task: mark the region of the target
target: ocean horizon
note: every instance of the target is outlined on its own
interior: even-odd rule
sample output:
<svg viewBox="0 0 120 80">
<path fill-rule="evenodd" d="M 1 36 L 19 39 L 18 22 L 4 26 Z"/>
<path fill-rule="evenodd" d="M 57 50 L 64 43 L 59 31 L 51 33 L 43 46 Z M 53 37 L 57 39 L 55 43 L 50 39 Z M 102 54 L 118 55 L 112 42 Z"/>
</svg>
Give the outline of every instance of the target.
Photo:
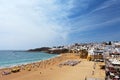
<svg viewBox="0 0 120 80">
<path fill-rule="evenodd" d="M 53 58 L 59 55 L 57 54 L 50 54 L 43 52 L 30 52 L 24 51 L 10 50 L 1 50 L 0 53 L 0 70 L 2 68 L 6 68 L 15 66 L 27 64 L 36 62 L 51 59 L 49 58 Z"/>
</svg>

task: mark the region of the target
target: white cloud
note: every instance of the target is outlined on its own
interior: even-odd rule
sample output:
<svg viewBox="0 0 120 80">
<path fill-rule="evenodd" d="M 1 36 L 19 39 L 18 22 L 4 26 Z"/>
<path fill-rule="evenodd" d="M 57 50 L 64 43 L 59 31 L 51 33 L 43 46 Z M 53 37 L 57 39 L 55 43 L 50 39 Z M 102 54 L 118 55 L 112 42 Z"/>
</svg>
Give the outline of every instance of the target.
<svg viewBox="0 0 120 80">
<path fill-rule="evenodd" d="M 92 22 L 89 23 L 89 22 L 87 22 L 87 20 L 90 21 L 88 19 L 87 20 L 83 20 L 83 22 L 82 21 L 79 21 L 78 23 L 72 26 L 77 26 L 77 27 L 73 28 L 73 30 L 71 31 L 71 33 L 74 33 L 74 32 L 90 31 L 90 30 L 94 30 L 99 28 L 109 27 L 110 25 L 113 25 L 117 23 L 120 22 L 120 18 L 119 17 L 114 19 L 116 19 L 108 20 L 104 22 L 99 22 L 97 23 L 95 22 L 93 23 L 93 19 Z M 85 25 L 84 23 L 86 23 Z M 87 24 L 88 23 L 88 24 Z"/>
<path fill-rule="evenodd" d="M 97 11 L 102 10 L 106 8 L 108 8 L 117 3 L 118 0 L 109 0 L 107 1 L 106 1 L 101 5 L 91 12 L 92 13 Z"/>
<path fill-rule="evenodd" d="M 72 33 L 80 32 L 82 33 L 84 31 L 88 31 L 93 30 L 104 27 L 108 27 L 113 24 L 120 21 L 119 15 L 117 11 L 113 11 L 113 8 L 114 10 L 116 4 L 120 4 L 117 2 L 119 0 L 109 0 L 107 1 L 106 1 L 103 3 L 98 7 L 92 10 L 86 14 L 81 15 L 72 19 L 72 21 L 73 21 L 71 26 L 72 26 L 71 34 Z M 88 5 L 84 6 L 87 7 L 88 7 L 89 4 L 88 2 Z M 112 10 L 111 8 L 112 5 Z M 103 10 L 104 9 L 106 10 Z M 107 10 L 108 9 L 110 10 Z"/>
<path fill-rule="evenodd" d="M 2 49 L 25 49 L 35 47 L 51 45 L 51 44 L 53 45 L 62 42 L 66 41 L 69 33 L 69 31 L 68 33 L 69 27 L 66 27 L 67 15 L 68 15 L 67 10 L 71 7 L 69 7 L 65 9 L 64 6 L 62 8 L 62 4 L 59 4 L 55 1 L 57 0 L 1 0 L 0 3 L 0 38 L 1 36 L 0 43 L 1 44 L 0 47 Z M 71 5 L 70 3 L 69 5 Z M 62 21 L 63 20 L 65 21 Z M 57 40 L 58 39 L 60 40 Z"/>
</svg>

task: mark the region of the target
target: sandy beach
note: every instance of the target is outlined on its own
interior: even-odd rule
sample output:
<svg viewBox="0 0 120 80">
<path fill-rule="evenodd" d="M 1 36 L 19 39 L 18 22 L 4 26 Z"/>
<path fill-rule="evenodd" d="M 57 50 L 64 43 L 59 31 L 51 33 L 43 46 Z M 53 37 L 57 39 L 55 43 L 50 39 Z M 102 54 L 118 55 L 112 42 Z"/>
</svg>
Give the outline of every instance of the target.
<svg viewBox="0 0 120 80">
<path fill-rule="evenodd" d="M 80 59 L 79 56 L 76 55 L 71 53 L 67 53 L 65 54 L 61 54 L 61 56 L 58 56 L 58 57 L 43 61 L 39 62 L 26 65 L 19 66 L 20 70 L 19 72 L 11 73 L 7 75 L 2 75 L 2 72 L 5 71 L 10 71 L 11 69 L 12 68 L 2 69 L 0 71 L 0 80 L 85 80 L 85 78 L 99 78 L 100 80 L 104 80 L 105 74 L 104 70 L 100 69 L 99 65 L 103 64 L 105 63 L 99 62 L 100 63 L 96 62 L 97 63 L 90 61 L 85 60 L 87 59 Z M 64 65 L 60 66 L 59 64 L 63 63 L 64 62 L 68 60 L 77 60 L 81 62 L 74 66 Z"/>
</svg>

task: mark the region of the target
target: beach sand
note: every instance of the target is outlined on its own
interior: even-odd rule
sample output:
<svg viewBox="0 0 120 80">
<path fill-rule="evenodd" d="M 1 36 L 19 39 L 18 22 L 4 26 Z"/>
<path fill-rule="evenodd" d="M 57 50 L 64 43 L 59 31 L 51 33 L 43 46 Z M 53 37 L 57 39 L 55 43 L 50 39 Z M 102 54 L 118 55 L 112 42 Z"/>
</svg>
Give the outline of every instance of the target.
<svg viewBox="0 0 120 80">
<path fill-rule="evenodd" d="M 74 55 L 76 54 L 69 53 L 65 53 L 67 54 L 61 54 L 61 56 L 40 62 L 30 64 L 22 66 L 22 68 L 20 65 L 20 72 L 13 73 L 6 75 L 2 75 L 0 76 L 0 80 L 85 80 L 85 76 L 87 78 L 101 78 L 101 80 L 104 80 L 105 75 L 105 71 L 100 69 L 99 65 L 103 64 L 105 63 L 100 63 L 100 62 L 95 63 L 91 61 L 87 61 L 86 59 L 80 59 L 79 56 Z M 78 60 L 82 61 L 78 64 L 74 66 L 59 66 L 59 64 L 65 62 L 67 60 Z M 11 70 L 9 69 L 1 69 L 0 72 L 1 74 L 1 72 L 6 70 L 7 71 Z M 95 65 L 95 69 L 94 67 Z"/>
</svg>

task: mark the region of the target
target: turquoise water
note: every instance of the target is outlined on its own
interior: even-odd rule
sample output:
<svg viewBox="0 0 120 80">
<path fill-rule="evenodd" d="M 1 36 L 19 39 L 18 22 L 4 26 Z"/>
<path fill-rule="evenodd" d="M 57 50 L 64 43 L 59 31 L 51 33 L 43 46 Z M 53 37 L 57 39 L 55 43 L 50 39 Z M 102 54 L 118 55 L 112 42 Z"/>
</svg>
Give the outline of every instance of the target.
<svg viewBox="0 0 120 80">
<path fill-rule="evenodd" d="M 10 67 L 13 66 L 25 64 L 39 61 L 44 60 L 48 60 L 46 59 L 52 58 L 58 55 L 56 54 L 49 54 L 42 52 L 32 52 L 18 51 L 0 51 L 0 68 Z"/>
</svg>

